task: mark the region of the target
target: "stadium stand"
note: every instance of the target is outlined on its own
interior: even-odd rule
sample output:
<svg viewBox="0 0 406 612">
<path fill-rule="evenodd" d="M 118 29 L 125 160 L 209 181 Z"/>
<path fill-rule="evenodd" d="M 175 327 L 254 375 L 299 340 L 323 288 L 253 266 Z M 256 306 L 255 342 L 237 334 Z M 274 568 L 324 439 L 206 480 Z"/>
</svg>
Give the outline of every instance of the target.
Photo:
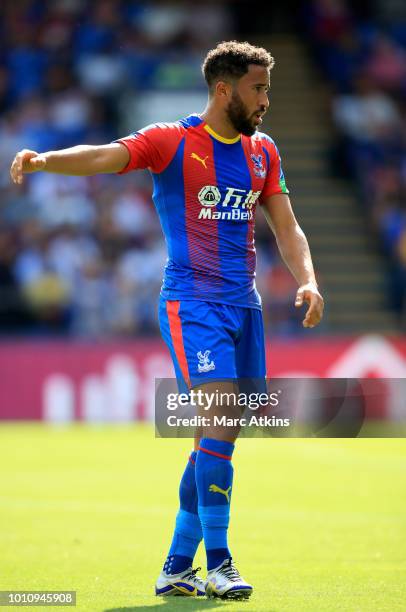
<svg viewBox="0 0 406 612">
<path fill-rule="evenodd" d="M 406 125 L 406 9 L 404 3 L 393 0 L 386 2 L 380 0 L 370 3 L 359 2 L 347 3 L 342 0 L 316 0 L 303 7 L 303 18 L 307 25 L 308 41 L 332 93 L 331 116 L 336 132 L 336 146 L 331 169 L 338 176 L 351 178 L 365 233 L 371 237 L 385 261 L 385 266 L 380 265 L 385 300 L 383 306 L 395 313 L 398 325 L 405 328 L 406 306 Z M 366 308 L 364 312 L 370 314 L 370 309 Z M 375 265 L 370 271 L 378 269 Z"/>
<path fill-rule="evenodd" d="M 180 99 L 191 113 L 206 96 L 199 65 L 209 45 L 240 34 L 243 11 L 222 2 L 169 3 L 70 0 L 5 2 L 0 7 L 0 329 L 2 334 L 59 335 L 94 337 L 131 336 L 157 333 L 156 304 L 165 257 L 161 231 L 151 203 L 151 185 L 147 173 L 132 173 L 126 177 L 102 176 L 86 178 L 34 174 L 19 190 L 10 184 L 7 171 L 12 157 L 20 148 L 55 149 L 81 143 L 104 143 L 144 126 L 145 108 L 161 100 L 174 119 Z M 326 295 L 327 319 L 316 333 L 330 332 L 392 331 L 404 321 L 406 250 L 404 111 L 405 27 L 374 13 L 366 23 L 338 0 L 304 2 L 303 16 L 307 34 L 279 35 L 256 40 L 268 46 L 276 57 L 270 117 L 266 126 L 280 147 L 295 208 L 309 238 Z M 276 335 L 303 334 L 292 305 L 296 285 L 280 261 L 264 220 L 259 216 L 257 231 L 258 261 L 258 285 L 264 299 L 264 315 Z M 373 118 L 367 123 L 367 106 Z M 338 144 L 330 155 L 334 138 Z M 308 54 L 309 40 L 314 57 Z M 329 102 L 333 109 L 329 120 Z"/>
</svg>

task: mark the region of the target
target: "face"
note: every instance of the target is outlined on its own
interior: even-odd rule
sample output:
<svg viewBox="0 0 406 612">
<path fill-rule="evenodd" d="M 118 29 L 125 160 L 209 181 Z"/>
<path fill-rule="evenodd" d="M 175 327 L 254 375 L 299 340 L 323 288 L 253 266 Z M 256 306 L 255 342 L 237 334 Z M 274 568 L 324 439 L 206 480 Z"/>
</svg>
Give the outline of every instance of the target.
<svg viewBox="0 0 406 612">
<path fill-rule="evenodd" d="M 232 88 L 231 98 L 225 110 L 228 118 L 230 122 L 237 131 L 247 136 L 252 136 L 262 122 L 262 117 L 266 112 L 269 106 L 268 92 L 269 90 L 269 70 L 264 67 L 256 65 L 250 65 L 247 73 L 237 81 L 237 82 Z"/>
</svg>

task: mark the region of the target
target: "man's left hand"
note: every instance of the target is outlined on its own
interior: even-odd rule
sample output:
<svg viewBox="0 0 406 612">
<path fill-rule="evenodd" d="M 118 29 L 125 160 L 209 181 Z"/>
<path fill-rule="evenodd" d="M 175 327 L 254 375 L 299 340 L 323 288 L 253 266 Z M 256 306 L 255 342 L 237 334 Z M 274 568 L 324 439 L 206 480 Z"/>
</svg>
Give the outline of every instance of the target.
<svg viewBox="0 0 406 612">
<path fill-rule="evenodd" d="M 315 283 L 309 283 L 299 287 L 296 295 L 295 306 L 297 307 L 301 307 L 305 301 L 309 306 L 303 321 L 303 326 L 307 328 L 312 328 L 318 324 L 321 320 L 323 315 L 324 303 L 323 298 L 319 292 Z"/>
</svg>

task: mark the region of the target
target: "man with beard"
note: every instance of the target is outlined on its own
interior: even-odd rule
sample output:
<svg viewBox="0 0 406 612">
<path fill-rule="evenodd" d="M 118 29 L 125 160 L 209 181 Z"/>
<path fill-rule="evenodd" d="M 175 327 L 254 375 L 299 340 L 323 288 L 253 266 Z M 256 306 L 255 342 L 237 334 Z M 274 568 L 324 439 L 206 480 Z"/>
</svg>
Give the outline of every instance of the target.
<svg viewBox="0 0 406 612">
<path fill-rule="evenodd" d="M 261 300 L 255 286 L 254 224 L 256 204 L 261 206 L 275 235 L 280 252 L 299 285 L 295 306 L 309 305 L 302 325 L 311 328 L 318 324 L 322 317 L 323 301 L 318 291 L 308 243 L 292 212 L 278 151 L 272 139 L 257 130 L 269 105 L 268 94 L 270 73 L 275 61 L 267 51 L 244 42 L 229 41 L 220 44 L 209 52 L 203 63 L 203 73 L 209 88 L 208 105 L 201 115 L 194 114 L 173 123 L 152 125 L 108 145 L 78 147 L 46 153 L 24 150 L 17 154 L 11 166 L 13 182 L 22 183 L 23 174 L 40 170 L 71 175 L 91 175 L 99 173 L 125 173 L 136 169 L 149 168 L 154 182 L 154 199 L 168 247 L 168 257 L 161 294 L 159 316 L 162 335 L 170 350 L 180 390 L 200 389 L 207 394 L 234 395 L 238 379 L 265 380 L 266 372 Z M 248 598 L 253 587 L 242 578 L 233 562 L 227 539 L 233 472 L 231 460 L 239 427 L 218 427 L 211 421 L 196 432 L 195 446 L 180 483 L 180 504 L 171 546 L 155 588 L 157 595 L 216 596 L 226 598 Z M 208 575 L 204 583 L 191 565 L 202 538 L 206 548 Z M 224 414 L 229 408 L 220 401 L 211 406 L 211 416 Z"/>
</svg>

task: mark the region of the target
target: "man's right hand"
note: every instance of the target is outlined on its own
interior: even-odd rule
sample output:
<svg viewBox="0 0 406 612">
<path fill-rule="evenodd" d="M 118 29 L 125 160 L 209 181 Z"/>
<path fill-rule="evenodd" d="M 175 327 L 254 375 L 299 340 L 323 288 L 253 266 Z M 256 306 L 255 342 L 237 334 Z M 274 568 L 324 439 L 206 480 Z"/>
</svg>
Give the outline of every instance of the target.
<svg viewBox="0 0 406 612">
<path fill-rule="evenodd" d="M 17 153 L 10 167 L 10 173 L 12 180 L 15 184 L 21 184 L 23 181 L 23 174 L 43 170 L 46 165 L 46 159 L 43 155 L 31 150 L 24 149 Z"/>
</svg>

